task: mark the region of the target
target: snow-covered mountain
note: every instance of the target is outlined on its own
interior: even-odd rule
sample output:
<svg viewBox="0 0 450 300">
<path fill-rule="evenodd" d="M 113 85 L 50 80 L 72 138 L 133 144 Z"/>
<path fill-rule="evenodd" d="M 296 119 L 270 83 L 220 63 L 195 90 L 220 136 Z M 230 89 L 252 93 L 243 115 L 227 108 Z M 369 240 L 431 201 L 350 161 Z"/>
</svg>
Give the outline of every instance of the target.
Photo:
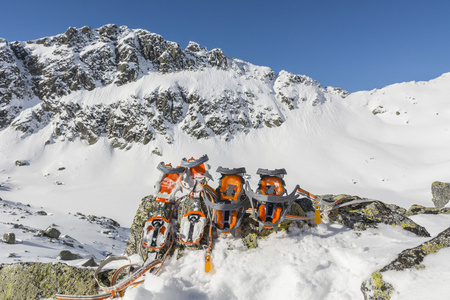
<svg viewBox="0 0 450 300">
<path fill-rule="evenodd" d="M 168 142 L 173 142 L 174 128 L 178 128 L 189 135 L 201 138 L 220 136 L 229 139 L 239 132 L 247 132 L 253 128 L 280 126 L 286 120 L 281 109 L 297 109 L 300 101 L 315 105 L 324 102 L 328 93 L 344 95 L 348 94 L 338 89 L 325 89 L 312 79 L 283 72 L 276 76 L 270 68 L 257 66 L 235 59 L 230 59 L 219 49 L 208 50 L 191 41 L 184 51 L 178 44 L 164 40 L 161 36 L 144 30 L 133 30 L 123 26 L 107 25 L 95 30 L 85 27 L 80 29 L 70 28 L 64 34 L 27 42 L 14 42 L 0 41 L 0 63 L 2 107 L 0 127 L 12 126 L 25 133 L 32 133 L 49 123 L 53 124 L 54 136 L 64 136 L 72 140 L 78 137 L 85 139 L 91 144 L 96 142 L 100 136 L 106 135 L 116 147 L 125 147 L 128 142 L 138 142 L 146 144 L 158 135 L 166 137 Z"/>
<path fill-rule="evenodd" d="M 212 165 L 246 166 L 251 174 L 259 167 L 287 167 L 290 176 L 288 182 L 301 184 L 317 193 L 346 193 L 397 201 L 406 199 L 423 204 L 430 199 L 430 183 L 436 180 L 449 181 L 446 170 L 450 163 L 447 154 L 450 150 L 449 119 L 450 73 L 428 82 L 401 83 L 381 89 L 350 94 L 338 88 L 325 88 L 311 78 L 282 71 L 277 75 L 270 69 L 227 57 L 220 49 L 208 50 L 191 41 L 184 51 L 177 43 L 165 41 L 161 36 L 141 29 L 133 30 L 123 26 L 107 25 L 94 30 L 69 28 L 66 33 L 29 42 L 9 42 L 2 40 L 0 44 L 1 145 L 3 174 L 16 173 L 13 179 L 3 179 L 3 185 L 19 186 L 22 170 L 15 167 L 14 162 L 19 159 L 30 160 L 34 176 L 44 178 L 60 165 L 71 166 L 72 170 L 56 173 L 67 185 L 55 193 L 71 186 L 80 194 L 78 198 L 91 199 L 83 192 L 85 186 L 99 187 L 114 182 L 126 189 L 132 184 L 138 196 L 150 193 L 156 164 L 161 160 L 169 160 L 176 164 L 183 156 L 199 156 L 208 152 Z M 102 168 L 93 167 L 87 160 L 101 161 Z M 51 202 L 59 203 L 56 195 L 46 193 L 45 199 L 55 197 Z M 118 163 L 120 159 L 121 171 L 116 170 Z M 132 212 L 125 216 L 131 221 Z M 84 162 L 79 158 L 84 151 Z"/>
<path fill-rule="evenodd" d="M 289 190 L 298 184 L 315 194 L 351 194 L 378 199 L 407 208 L 416 203 L 431 207 L 431 183 L 436 180 L 450 182 L 450 96 L 450 72 L 427 82 L 398 83 L 381 89 L 350 94 L 338 88 L 324 87 L 309 77 L 282 71 L 276 75 L 271 69 L 228 57 L 219 49 L 208 50 L 191 41 L 184 50 L 177 44 L 145 30 L 107 25 L 94 30 L 70 28 L 64 34 L 26 42 L 10 42 L 0 39 L 0 196 L 12 210 L 21 208 L 18 220 L 27 208 L 19 203 L 30 204 L 30 224 L 24 224 L 24 228 L 35 228 L 38 221 L 56 220 L 78 245 L 84 237 L 75 237 L 71 224 L 84 224 L 75 213 L 111 217 L 125 227 L 130 226 L 141 198 L 153 192 L 153 184 L 158 176 L 156 165 L 161 161 L 179 163 L 181 158 L 208 154 L 213 175 L 216 167 L 245 167 L 252 176 L 258 168 L 286 168 L 288 175 L 285 179 Z M 192 261 L 200 263 L 202 254 L 190 253 L 181 262 L 168 262 L 168 271 L 150 292 L 135 290 L 142 295 L 171 295 L 180 299 L 183 291 L 190 290 L 193 297 L 208 299 L 201 289 L 206 289 L 224 299 L 255 295 L 262 299 L 277 294 L 286 274 L 291 274 L 293 288 L 282 295 L 328 299 L 352 299 L 358 295 L 361 279 L 390 260 L 400 250 L 423 242 L 423 238 L 414 238 L 402 232 L 384 230 L 381 238 L 376 231 L 368 231 L 356 242 L 353 233 L 331 225 L 311 230 L 306 237 L 303 231 L 281 236 L 286 239 L 281 250 L 278 237 L 272 237 L 254 252 L 248 251 L 243 257 L 256 265 L 234 277 L 242 253 L 227 252 L 227 240 L 217 241 L 215 262 L 224 270 L 212 279 L 198 271 Z M 257 267 L 259 256 L 274 257 L 283 250 L 291 254 L 276 275 L 261 276 L 266 271 Z M 418 218 L 436 234 L 450 225 L 447 216 L 439 216 L 433 221 Z M 94 237 L 89 237 L 85 248 L 101 256 Z M 52 214 L 46 217 L 36 215 L 41 206 Z M 102 232 L 101 247 L 113 247 Z M 259 281 L 248 281 L 250 271 L 259 274 Z M 265 267 L 279 266 L 279 261 L 272 258 Z M 301 247 L 312 260 L 300 255 L 295 247 Z M 100 231 L 95 225 L 81 226 L 87 230 Z M 341 277 L 342 272 L 352 274 L 357 280 Z M 192 281 L 185 286 L 182 276 L 191 276 Z M 21 259 L 3 256 L 1 262 Z M 34 240 L 18 236 L 30 246 Z M 60 249 L 63 245 L 46 244 L 49 248 Z M 296 270 L 304 267 L 309 270 L 307 274 Z M 248 290 L 246 283 L 257 287 Z M 257 177 L 249 181 L 256 186 Z M 238 287 L 229 289 L 228 282 Z M 116 252 L 124 247 L 115 245 Z M 118 241 L 123 244 L 123 232 Z M 70 224 L 61 225 L 65 218 Z"/>
</svg>

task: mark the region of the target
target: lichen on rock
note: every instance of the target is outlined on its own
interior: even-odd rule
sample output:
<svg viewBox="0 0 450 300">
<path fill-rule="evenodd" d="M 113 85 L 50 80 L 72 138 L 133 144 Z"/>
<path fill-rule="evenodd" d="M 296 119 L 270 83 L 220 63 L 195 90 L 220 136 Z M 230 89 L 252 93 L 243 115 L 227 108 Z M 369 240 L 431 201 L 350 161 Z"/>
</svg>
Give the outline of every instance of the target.
<svg viewBox="0 0 450 300">
<path fill-rule="evenodd" d="M 389 206 L 379 201 L 374 201 L 372 202 L 356 204 L 340 208 L 339 210 L 334 210 L 329 212 L 326 217 L 331 221 L 339 223 L 356 230 L 364 230 L 368 228 L 376 228 L 379 223 L 390 225 L 398 226 L 417 235 L 425 237 L 429 237 L 430 235 L 426 229 L 413 221 L 400 212 L 404 212 L 403 211 L 394 206 Z M 343 204 L 350 201 L 364 199 L 359 197 L 346 195 L 340 195 L 338 196 L 333 196 L 328 200 L 331 202 L 339 201 L 339 204 Z"/>
<path fill-rule="evenodd" d="M 419 270 L 425 269 L 422 263 L 425 257 L 428 255 L 436 253 L 441 249 L 450 247 L 450 228 L 448 228 L 430 240 L 416 247 L 402 251 L 392 262 L 373 273 L 371 277 L 361 284 L 361 291 L 363 292 L 365 300 L 383 300 L 390 299 L 394 290 L 391 284 L 383 280 L 383 272 L 392 271 L 400 272 L 412 268 Z"/>
<path fill-rule="evenodd" d="M 425 207 L 420 205 L 414 204 L 406 211 L 404 212 L 405 216 L 411 216 L 421 214 L 436 214 L 434 215 L 441 214 L 450 214 L 450 208 L 445 208 L 429 207 Z"/>
<path fill-rule="evenodd" d="M 450 200 L 450 183 L 436 181 L 434 182 L 433 182 L 431 186 L 432 196 L 433 196 L 432 200 L 436 208 L 443 208 Z"/>
<path fill-rule="evenodd" d="M 78 295 L 96 295 L 98 287 L 93 276 L 94 270 L 90 269 L 73 267 L 60 263 L 31 263 L 26 263 L 6 264 L 0 265 L 0 295 L 2 295 L 2 300 L 37 300 L 45 298 L 55 298 L 55 293 Z"/>
<path fill-rule="evenodd" d="M 391 299 L 391 296 L 394 290 L 393 286 L 389 283 L 388 283 L 383 280 L 383 276 L 380 271 L 375 271 L 377 272 L 372 273 L 371 277 L 362 283 L 361 288 L 362 293 L 363 291 L 364 299 L 367 300 L 387 300 Z"/>
</svg>

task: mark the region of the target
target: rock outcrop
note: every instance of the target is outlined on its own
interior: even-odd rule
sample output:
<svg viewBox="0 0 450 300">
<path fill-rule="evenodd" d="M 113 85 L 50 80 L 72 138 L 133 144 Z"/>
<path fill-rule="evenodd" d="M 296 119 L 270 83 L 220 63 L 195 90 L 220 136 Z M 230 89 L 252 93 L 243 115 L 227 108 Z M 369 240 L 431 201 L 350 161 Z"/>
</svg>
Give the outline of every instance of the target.
<svg viewBox="0 0 450 300">
<path fill-rule="evenodd" d="M 97 285 L 93 277 L 94 271 L 91 269 L 71 267 L 61 263 L 18 263 L 14 264 L 0 265 L 0 291 L 1 299 L 6 300 L 37 300 L 47 298 L 55 298 L 55 293 L 78 295 L 93 295 L 97 294 Z"/>
<path fill-rule="evenodd" d="M 443 208 L 450 200 L 450 183 L 436 181 L 434 182 L 433 182 L 431 187 L 432 195 L 433 196 L 432 200 L 436 208 Z"/>
<path fill-rule="evenodd" d="M 425 268 L 421 264 L 425 257 L 428 255 L 436 253 L 441 249 L 450 247 L 450 228 L 448 228 L 432 239 L 416 247 L 402 251 L 395 260 L 379 270 L 373 273 L 370 278 L 363 282 L 361 289 L 364 295 L 364 300 L 385 300 L 390 299 L 394 292 L 394 288 L 392 284 L 383 280 L 383 273 L 389 271 L 394 271 L 399 272 L 414 268 L 420 269 Z"/>
<path fill-rule="evenodd" d="M 352 205 L 335 210 L 328 213 L 327 217 L 330 221 L 342 224 L 354 230 L 364 230 L 368 228 L 376 228 L 378 224 L 385 224 L 394 226 L 398 226 L 419 236 L 428 237 L 430 236 L 427 230 L 410 219 L 406 215 L 406 210 L 397 206 L 383 203 L 378 201 L 368 203 L 364 203 Z M 346 195 L 325 195 L 323 198 L 333 202 L 339 201 L 339 204 L 344 204 L 347 202 L 355 200 L 363 200 L 365 199 L 354 196 Z"/>
</svg>

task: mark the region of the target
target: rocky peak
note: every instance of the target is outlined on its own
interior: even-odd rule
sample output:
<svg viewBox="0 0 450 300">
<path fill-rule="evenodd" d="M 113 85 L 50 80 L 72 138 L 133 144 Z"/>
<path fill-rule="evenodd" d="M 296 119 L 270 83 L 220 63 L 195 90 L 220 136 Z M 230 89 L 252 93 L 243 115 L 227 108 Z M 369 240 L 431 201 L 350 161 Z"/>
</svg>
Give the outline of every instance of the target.
<svg viewBox="0 0 450 300">
<path fill-rule="evenodd" d="M 154 139 L 156 135 L 164 135 L 168 143 L 172 141 L 174 126 L 197 138 L 207 138 L 216 134 L 228 139 L 239 133 L 262 127 L 280 126 L 284 122 L 283 109 L 297 109 L 307 103 L 317 105 L 326 101 L 327 90 L 307 76 L 296 75 L 283 71 L 277 76 L 270 68 L 257 66 L 226 56 L 220 48 L 209 50 L 192 41 L 184 50 L 177 43 L 165 40 L 162 36 L 142 29 L 136 29 L 108 24 L 97 29 L 69 27 L 65 33 L 31 41 L 10 43 L 0 39 L 0 95 L 2 99 L 0 109 L 0 128 L 11 126 L 26 133 L 33 133 L 39 128 L 52 124 L 54 134 L 50 139 L 63 135 L 70 140 L 77 138 L 85 139 L 90 143 L 95 143 L 100 135 L 106 135 L 117 147 L 125 147 L 128 142 L 139 142 L 146 143 Z M 116 87 L 122 87 L 125 94 L 112 100 L 98 94 L 95 105 L 84 103 L 87 93 L 99 89 L 112 90 Z M 135 88 L 143 91 L 138 93 L 127 87 L 132 83 L 138 83 Z M 109 102 L 105 106 L 102 101 Z"/>
</svg>

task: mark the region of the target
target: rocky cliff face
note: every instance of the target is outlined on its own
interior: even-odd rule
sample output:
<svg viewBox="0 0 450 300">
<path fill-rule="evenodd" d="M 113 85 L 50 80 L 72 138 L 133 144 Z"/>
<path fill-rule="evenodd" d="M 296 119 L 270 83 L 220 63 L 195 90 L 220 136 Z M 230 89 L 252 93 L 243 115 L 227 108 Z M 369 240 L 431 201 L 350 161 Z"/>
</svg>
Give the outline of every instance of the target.
<svg viewBox="0 0 450 300">
<path fill-rule="evenodd" d="M 228 140 L 239 132 L 247 132 L 254 128 L 280 126 L 285 120 L 283 110 L 299 109 L 303 105 L 318 105 L 326 101 L 329 94 L 337 94 L 344 97 L 348 94 L 340 89 L 326 88 L 306 76 L 294 75 L 284 71 L 277 75 L 269 68 L 256 66 L 236 59 L 230 59 L 219 49 L 208 50 L 191 41 L 184 51 L 177 43 L 164 40 L 160 35 L 139 29 L 135 30 L 122 26 L 106 25 L 93 31 L 90 27 L 70 28 L 63 34 L 25 42 L 9 42 L 0 38 L 0 129 L 10 126 L 25 133 L 32 133 L 50 124 L 54 133 L 49 139 L 63 136 L 69 139 L 82 138 L 93 144 L 102 136 L 107 136 L 115 147 L 124 147 L 131 142 L 147 143 L 162 134 L 170 143 L 173 139 L 173 131 L 175 127 L 196 138 L 208 138 L 216 134 Z M 85 101 L 89 94 L 97 101 Z M 143 86 L 145 91 L 139 93 Z"/>
</svg>

